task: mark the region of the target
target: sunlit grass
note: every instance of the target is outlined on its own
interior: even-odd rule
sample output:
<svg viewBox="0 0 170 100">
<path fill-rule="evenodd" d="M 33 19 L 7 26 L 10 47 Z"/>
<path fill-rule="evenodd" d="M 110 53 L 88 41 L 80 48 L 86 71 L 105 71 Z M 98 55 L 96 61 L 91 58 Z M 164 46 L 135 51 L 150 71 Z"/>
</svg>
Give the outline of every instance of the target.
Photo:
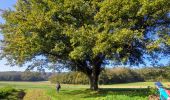
<svg viewBox="0 0 170 100">
<path fill-rule="evenodd" d="M 26 93 L 26 95 L 24 98 L 24 100 L 34 100 L 34 98 L 36 98 L 35 100 L 148 100 L 148 95 L 149 95 L 147 87 L 150 86 L 150 87 L 154 87 L 154 82 L 142 82 L 132 83 L 120 84 L 104 85 L 100 85 L 100 90 L 96 92 L 89 90 L 89 85 L 75 85 L 61 84 L 61 89 L 59 93 L 57 93 L 55 88 L 55 84 L 51 84 L 51 83 L 47 81 L 43 82 L 8 82 L 2 81 L 4 82 L 0 82 L 0 87 L 8 86 L 12 86 L 12 87 L 21 89 L 25 89 Z M 166 86 L 170 83 L 162 83 Z"/>
</svg>

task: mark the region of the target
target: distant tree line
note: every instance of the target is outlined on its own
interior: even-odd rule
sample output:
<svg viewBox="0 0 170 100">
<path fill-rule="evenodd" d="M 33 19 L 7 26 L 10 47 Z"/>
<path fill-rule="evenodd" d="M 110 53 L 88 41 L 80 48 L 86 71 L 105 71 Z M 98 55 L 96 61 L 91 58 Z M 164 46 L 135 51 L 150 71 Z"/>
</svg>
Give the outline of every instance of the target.
<svg viewBox="0 0 170 100">
<path fill-rule="evenodd" d="M 161 67 L 153 68 L 155 67 L 148 68 L 134 69 L 122 67 L 116 67 L 118 68 L 113 68 L 105 69 L 101 74 L 99 78 L 99 84 L 105 84 L 122 83 L 131 82 L 148 81 L 169 81 L 170 79 L 170 67 Z M 57 73 L 53 74 L 48 72 L 44 73 L 28 71 L 23 72 L 13 71 L 8 71 L 6 72 L 0 72 L 0 81 L 46 81 L 48 80 L 52 82 L 53 83 L 59 82 L 65 84 L 89 84 L 89 80 L 87 76 L 84 74 L 80 72 L 75 72 L 73 71 L 69 72 L 65 72 Z"/>
<path fill-rule="evenodd" d="M 106 84 L 121 83 L 134 82 L 155 81 L 166 81 L 170 80 L 170 69 L 169 67 L 165 67 L 153 68 L 154 67 L 149 68 L 133 69 L 123 67 L 120 67 L 116 68 L 112 68 L 104 70 L 101 74 L 99 78 L 99 84 Z M 88 77 L 84 74 L 80 72 L 62 72 L 64 73 L 59 73 L 53 74 L 53 75 L 49 77 L 49 81 L 51 81 L 53 83 L 59 82 L 65 84 L 89 84 L 89 82 Z"/>
<path fill-rule="evenodd" d="M 152 68 L 154 67 L 150 68 L 144 68 L 136 70 L 137 74 L 138 72 L 142 78 L 146 81 L 169 81 L 170 79 L 170 66 L 166 67 L 164 67 Z"/>
<path fill-rule="evenodd" d="M 8 71 L 6 72 L 0 72 L 0 81 L 44 81 L 48 80 L 48 77 L 52 74 L 48 73 L 43 73 L 35 72 L 27 71 L 23 72 L 13 71 Z"/>
<path fill-rule="evenodd" d="M 62 73 L 58 73 L 54 74 L 53 75 L 49 77 L 49 82 L 50 80 L 52 84 L 53 83 L 59 82 L 65 84 L 88 84 L 89 82 L 88 77 L 84 74 L 80 72 L 66 72 Z"/>
</svg>

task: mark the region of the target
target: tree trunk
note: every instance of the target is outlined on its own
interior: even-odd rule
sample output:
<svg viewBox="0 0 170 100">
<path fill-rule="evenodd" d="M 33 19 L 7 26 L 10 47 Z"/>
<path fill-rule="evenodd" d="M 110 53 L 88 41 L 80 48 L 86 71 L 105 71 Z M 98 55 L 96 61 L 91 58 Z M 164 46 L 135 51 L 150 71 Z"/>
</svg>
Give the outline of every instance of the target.
<svg viewBox="0 0 170 100">
<path fill-rule="evenodd" d="M 92 90 L 96 90 L 94 91 L 98 90 L 98 79 L 99 75 L 94 73 L 93 73 L 87 77 L 89 77 L 90 85 L 90 89 Z"/>
</svg>

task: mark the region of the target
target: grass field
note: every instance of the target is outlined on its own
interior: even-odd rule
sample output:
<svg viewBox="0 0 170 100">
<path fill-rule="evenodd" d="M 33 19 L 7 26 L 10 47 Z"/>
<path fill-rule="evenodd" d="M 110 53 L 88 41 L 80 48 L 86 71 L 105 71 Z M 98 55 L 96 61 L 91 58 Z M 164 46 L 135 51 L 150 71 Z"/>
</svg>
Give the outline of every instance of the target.
<svg viewBox="0 0 170 100">
<path fill-rule="evenodd" d="M 51 83 L 47 81 L 43 82 L 7 82 L 1 81 L 0 83 L 0 87 L 11 86 L 15 88 L 21 89 L 25 89 L 26 93 L 26 95 L 24 98 L 24 100 L 148 100 L 148 95 L 150 94 L 147 88 L 148 86 L 153 87 L 154 87 L 154 82 L 144 82 L 130 83 L 122 84 L 104 85 L 100 85 L 100 90 L 96 92 L 95 92 L 88 90 L 89 86 L 87 85 L 72 85 L 62 84 L 60 93 L 57 93 L 55 89 L 55 84 L 51 84 Z M 162 83 L 166 86 L 168 86 L 169 83 Z"/>
</svg>

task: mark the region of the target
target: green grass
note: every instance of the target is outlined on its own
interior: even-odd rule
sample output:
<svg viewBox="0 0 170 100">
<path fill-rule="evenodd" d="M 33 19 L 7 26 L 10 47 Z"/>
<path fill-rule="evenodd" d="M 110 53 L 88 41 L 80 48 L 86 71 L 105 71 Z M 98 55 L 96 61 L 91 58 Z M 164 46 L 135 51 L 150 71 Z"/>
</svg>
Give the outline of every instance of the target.
<svg viewBox="0 0 170 100">
<path fill-rule="evenodd" d="M 52 83 L 45 81 L 47 82 L 7 82 L 3 81 L 1 82 L 0 83 L 0 87 L 9 86 L 20 89 L 25 89 L 27 94 L 26 95 L 24 99 L 25 100 L 34 100 L 32 99 L 39 100 L 148 100 L 148 95 L 150 94 L 147 88 L 149 86 L 154 87 L 154 82 L 142 82 L 132 83 L 120 84 L 104 85 L 100 85 L 100 90 L 96 92 L 92 91 L 91 92 L 88 88 L 90 87 L 87 85 L 72 85 L 62 84 L 60 93 L 57 93 L 55 88 L 55 84 L 50 84 Z M 164 83 L 165 86 L 169 85 L 167 84 L 169 83 Z M 30 98 L 31 97 L 33 98 Z"/>
<path fill-rule="evenodd" d="M 147 88 L 148 86 L 153 87 L 155 87 L 154 83 L 156 82 L 135 82 L 133 83 L 126 83 L 118 84 L 106 85 L 102 85 L 99 87 L 106 88 L 121 88 L 119 87 L 124 88 Z M 162 82 L 165 87 L 169 87 L 170 83 L 170 82 Z"/>
<path fill-rule="evenodd" d="M 9 86 L 16 87 L 14 88 L 28 89 L 33 88 L 46 89 L 46 88 L 48 89 L 50 87 L 55 87 L 55 84 L 51 84 L 51 83 L 47 81 L 37 82 L 22 82 L 6 81 L 0 81 L 0 87 Z M 149 86 L 154 87 L 154 85 L 155 87 L 154 82 L 136 82 L 132 83 L 126 83 L 120 84 L 104 85 L 99 85 L 100 88 L 147 88 Z M 83 88 L 89 88 L 89 85 L 72 85 L 62 84 L 62 88 L 70 88 L 68 89 L 72 88 L 74 89 L 78 88 L 76 89 Z M 169 87 L 170 83 L 170 82 L 163 82 L 163 83 L 165 87 Z"/>
<path fill-rule="evenodd" d="M 10 82 L 4 81 L 0 81 L 0 87 L 9 86 L 10 86 L 21 89 L 31 89 L 36 88 L 41 89 L 45 89 L 50 87 L 53 86 L 53 85 L 46 81 L 42 82 L 18 82 L 8 81 Z"/>
<path fill-rule="evenodd" d="M 47 93 L 49 95 L 54 99 L 51 100 L 147 100 L 148 98 L 147 89 L 143 88 L 139 89 L 128 89 L 128 88 L 124 90 L 123 88 L 110 89 L 104 88 L 106 89 L 102 89 L 97 92 L 93 92 L 87 89 L 76 89 L 78 90 L 70 89 L 71 90 L 65 89 L 61 90 L 60 93 L 55 93 L 55 89 L 48 90 Z M 118 99 L 118 98 L 122 98 L 123 99 Z"/>
</svg>

